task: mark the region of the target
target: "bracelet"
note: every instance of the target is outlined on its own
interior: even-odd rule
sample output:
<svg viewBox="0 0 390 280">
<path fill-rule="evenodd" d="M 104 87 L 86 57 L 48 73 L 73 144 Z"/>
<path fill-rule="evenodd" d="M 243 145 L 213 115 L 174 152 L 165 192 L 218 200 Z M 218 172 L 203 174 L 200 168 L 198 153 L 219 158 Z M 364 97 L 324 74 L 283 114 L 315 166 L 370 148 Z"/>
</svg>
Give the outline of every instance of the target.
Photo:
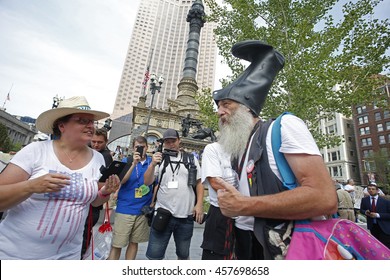
<svg viewBox="0 0 390 280">
<path fill-rule="evenodd" d="M 98 192 L 98 197 L 105 199 L 106 198 L 110 196 L 112 194 L 103 194 L 100 189 Z"/>
</svg>

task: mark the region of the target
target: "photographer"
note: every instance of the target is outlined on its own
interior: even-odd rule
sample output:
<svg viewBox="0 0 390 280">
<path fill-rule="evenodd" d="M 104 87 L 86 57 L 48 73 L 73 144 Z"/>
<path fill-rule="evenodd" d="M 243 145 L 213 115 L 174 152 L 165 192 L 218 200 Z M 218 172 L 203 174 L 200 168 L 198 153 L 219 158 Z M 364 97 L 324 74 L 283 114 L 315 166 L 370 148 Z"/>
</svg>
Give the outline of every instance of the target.
<svg viewBox="0 0 390 280">
<path fill-rule="evenodd" d="M 144 184 L 144 173 L 151 164 L 152 159 L 146 155 L 147 146 L 147 142 L 146 138 L 142 136 L 138 136 L 133 141 L 133 157 L 128 157 L 122 160 L 132 165 L 121 182 L 121 186 L 117 193 L 117 206 L 115 216 L 115 223 L 113 233 L 112 247 L 108 259 L 113 260 L 119 260 L 122 248 L 127 247 L 125 258 L 127 260 L 135 260 L 138 249 L 138 243 L 148 242 L 149 237 L 149 227 L 147 222 L 147 218 L 143 214 L 141 210 L 146 205 L 150 205 L 152 200 L 152 183 L 148 184 Z"/>
<path fill-rule="evenodd" d="M 193 234 L 194 220 L 200 224 L 203 219 L 203 196 L 204 190 L 200 180 L 200 167 L 197 159 L 184 152 L 180 152 L 180 140 L 178 132 L 173 129 L 167 129 L 163 136 L 163 145 L 165 149 L 163 152 L 157 152 L 153 155 L 151 164 L 145 173 L 144 178 L 145 184 L 151 184 L 157 176 L 159 182 L 159 186 L 156 192 L 157 198 L 155 208 L 156 211 L 152 223 L 146 257 L 152 260 L 164 259 L 166 249 L 172 234 L 173 234 L 176 246 L 176 252 L 178 259 L 189 259 L 189 251 L 191 240 Z M 189 158 L 189 163 L 186 163 L 186 158 Z"/>
</svg>

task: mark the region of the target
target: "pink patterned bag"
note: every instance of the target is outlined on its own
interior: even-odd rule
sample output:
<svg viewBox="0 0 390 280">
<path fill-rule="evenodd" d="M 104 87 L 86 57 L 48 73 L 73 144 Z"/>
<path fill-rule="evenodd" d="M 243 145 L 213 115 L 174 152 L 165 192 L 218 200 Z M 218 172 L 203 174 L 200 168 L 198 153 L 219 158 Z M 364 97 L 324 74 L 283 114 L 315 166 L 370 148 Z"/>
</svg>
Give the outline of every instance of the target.
<svg viewBox="0 0 390 280">
<path fill-rule="evenodd" d="M 351 221 L 344 219 L 331 219 L 319 221 L 296 221 L 293 234 L 285 259 L 294 260 L 354 260 L 390 260 L 390 250 L 367 231 Z"/>
</svg>

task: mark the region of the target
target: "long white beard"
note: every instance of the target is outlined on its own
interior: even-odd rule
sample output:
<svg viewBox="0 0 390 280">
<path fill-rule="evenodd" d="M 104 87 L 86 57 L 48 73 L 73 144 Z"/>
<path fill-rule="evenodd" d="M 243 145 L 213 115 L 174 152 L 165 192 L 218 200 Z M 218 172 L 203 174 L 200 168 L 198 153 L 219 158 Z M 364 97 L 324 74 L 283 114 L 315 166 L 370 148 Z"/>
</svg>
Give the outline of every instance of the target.
<svg viewBox="0 0 390 280">
<path fill-rule="evenodd" d="M 232 158 L 239 158 L 240 154 L 241 156 L 245 150 L 247 143 L 253 128 L 253 115 L 248 111 L 246 107 L 240 106 L 229 118 L 227 122 L 223 125 L 221 121 L 219 121 L 219 127 L 220 135 L 219 142 L 224 150 L 228 153 L 230 153 Z"/>
</svg>

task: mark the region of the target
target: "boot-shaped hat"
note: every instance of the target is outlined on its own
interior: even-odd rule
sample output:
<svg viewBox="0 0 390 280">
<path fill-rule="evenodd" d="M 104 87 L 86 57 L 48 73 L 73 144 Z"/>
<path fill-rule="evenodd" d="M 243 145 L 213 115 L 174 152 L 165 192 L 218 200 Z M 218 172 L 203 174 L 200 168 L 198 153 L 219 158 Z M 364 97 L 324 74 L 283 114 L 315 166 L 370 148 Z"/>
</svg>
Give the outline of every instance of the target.
<svg viewBox="0 0 390 280">
<path fill-rule="evenodd" d="M 242 104 L 249 108 L 255 115 L 259 115 L 267 95 L 274 79 L 277 74 L 284 66 L 284 57 L 271 46 L 256 40 L 251 40 L 247 41 L 239 42 L 232 46 L 231 52 L 235 57 L 249 61 L 251 63 L 245 71 L 234 81 L 226 87 L 222 89 L 213 92 L 213 98 L 217 105 L 219 101 L 225 99 L 230 99 Z"/>
</svg>

